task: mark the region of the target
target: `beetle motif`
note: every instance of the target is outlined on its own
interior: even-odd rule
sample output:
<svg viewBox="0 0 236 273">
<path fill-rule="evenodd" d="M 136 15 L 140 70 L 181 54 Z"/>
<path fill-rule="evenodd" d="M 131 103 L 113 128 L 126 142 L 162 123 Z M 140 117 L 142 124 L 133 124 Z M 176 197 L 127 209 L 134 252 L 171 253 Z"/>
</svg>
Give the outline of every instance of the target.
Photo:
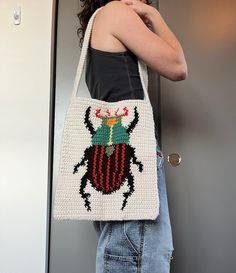
<svg viewBox="0 0 236 273">
<path fill-rule="evenodd" d="M 143 171 L 143 165 L 137 158 L 135 154 L 135 148 L 129 144 L 130 137 L 129 137 L 139 120 L 139 115 L 137 111 L 137 107 L 134 107 L 134 118 L 126 128 L 122 123 L 122 117 L 128 116 L 128 107 L 123 108 L 123 114 L 118 114 L 119 107 L 112 116 L 108 109 L 105 115 L 101 115 L 101 109 L 96 109 L 96 117 L 101 119 L 102 121 L 101 125 L 95 130 L 90 119 L 91 105 L 85 111 L 84 123 L 92 136 L 91 143 L 92 145 L 85 149 L 84 154 L 80 162 L 74 165 L 74 169 L 73 174 L 77 173 L 79 166 L 84 166 L 87 160 L 87 170 L 81 179 L 80 192 L 81 197 L 84 198 L 86 211 L 91 211 L 91 205 L 89 200 L 90 194 L 85 192 L 85 188 L 87 184 L 87 180 L 89 180 L 93 188 L 105 194 L 110 194 L 119 190 L 127 178 L 129 190 L 123 193 L 124 198 L 121 210 L 123 210 L 126 206 L 128 197 L 131 196 L 134 191 L 134 177 L 131 172 L 130 168 L 132 163 L 137 165 L 139 169 L 139 173 Z"/>
</svg>

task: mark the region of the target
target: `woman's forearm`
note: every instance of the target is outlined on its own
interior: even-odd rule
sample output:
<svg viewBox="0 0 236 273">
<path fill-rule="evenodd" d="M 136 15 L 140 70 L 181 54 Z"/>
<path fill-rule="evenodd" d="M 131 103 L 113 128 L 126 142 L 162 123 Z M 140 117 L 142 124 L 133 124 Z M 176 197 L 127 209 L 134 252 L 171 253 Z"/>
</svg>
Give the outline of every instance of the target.
<svg viewBox="0 0 236 273">
<path fill-rule="evenodd" d="M 178 57 L 179 57 L 181 62 L 186 63 L 182 47 L 174 34 L 165 22 L 158 10 L 151 6 L 150 5 L 150 9 L 148 11 L 146 16 L 148 20 L 152 30 L 163 40 L 178 53 Z"/>
</svg>

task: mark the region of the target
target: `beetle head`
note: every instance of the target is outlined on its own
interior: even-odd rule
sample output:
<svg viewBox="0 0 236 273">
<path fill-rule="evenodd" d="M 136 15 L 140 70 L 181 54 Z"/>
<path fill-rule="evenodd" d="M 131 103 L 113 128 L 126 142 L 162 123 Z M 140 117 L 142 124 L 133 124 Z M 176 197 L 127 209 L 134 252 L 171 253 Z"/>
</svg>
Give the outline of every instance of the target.
<svg viewBox="0 0 236 273">
<path fill-rule="evenodd" d="M 119 108 L 115 111 L 114 115 L 111 115 L 110 111 L 107 109 L 104 116 L 101 113 L 101 108 L 97 108 L 96 111 L 96 117 L 102 119 L 103 122 L 109 127 L 114 125 L 120 122 L 121 122 L 121 118 L 128 115 L 128 108 L 126 107 L 123 108 L 123 113 L 119 114 L 118 115 Z"/>
</svg>

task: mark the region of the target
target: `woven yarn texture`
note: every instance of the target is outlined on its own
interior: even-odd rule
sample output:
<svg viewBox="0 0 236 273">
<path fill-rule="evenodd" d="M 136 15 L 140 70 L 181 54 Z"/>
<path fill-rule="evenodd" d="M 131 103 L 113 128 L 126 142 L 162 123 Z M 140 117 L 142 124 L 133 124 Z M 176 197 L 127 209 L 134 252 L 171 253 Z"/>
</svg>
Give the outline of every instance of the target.
<svg viewBox="0 0 236 273">
<path fill-rule="evenodd" d="M 93 20 L 97 10 L 90 19 L 86 31 L 73 91 L 65 118 L 61 145 L 59 167 L 56 179 L 56 188 L 53 207 L 53 218 L 59 220 L 124 220 L 155 219 L 159 214 L 159 202 L 156 145 L 154 116 L 147 90 L 148 83 L 147 66 L 138 58 L 138 64 L 140 76 L 145 95 L 144 100 L 136 99 L 129 99 L 116 102 L 108 102 L 95 99 L 76 96 L 86 55 Z"/>
</svg>

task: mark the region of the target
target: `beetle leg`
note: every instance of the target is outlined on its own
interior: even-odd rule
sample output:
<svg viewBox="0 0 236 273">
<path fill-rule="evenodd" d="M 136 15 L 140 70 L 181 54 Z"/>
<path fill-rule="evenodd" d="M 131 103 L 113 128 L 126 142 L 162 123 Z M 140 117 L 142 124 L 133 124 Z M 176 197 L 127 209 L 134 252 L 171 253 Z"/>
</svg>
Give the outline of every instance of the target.
<svg viewBox="0 0 236 273">
<path fill-rule="evenodd" d="M 135 105 L 134 110 L 134 118 L 130 123 L 128 126 L 128 128 L 126 130 L 127 134 L 133 133 L 132 132 L 138 122 L 139 118 L 139 113 L 137 112 L 137 108 Z"/>
<path fill-rule="evenodd" d="M 142 165 L 141 161 L 138 161 L 136 156 L 134 154 L 132 160 L 133 158 L 133 164 L 135 164 L 139 166 L 139 172 L 142 172 L 143 168 L 143 163 Z"/>
<path fill-rule="evenodd" d="M 126 205 L 128 197 L 131 196 L 134 191 L 134 178 L 132 174 L 130 173 L 129 172 L 127 176 L 128 182 L 129 191 L 123 193 L 123 195 L 125 198 L 123 201 L 122 207 L 121 210 L 123 210 Z"/>
<path fill-rule="evenodd" d="M 82 197 L 85 201 L 85 206 L 87 209 L 87 211 L 91 211 L 90 202 L 88 199 L 90 197 L 90 193 L 85 193 L 85 191 L 84 190 L 87 184 L 88 175 L 86 172 L 85 175 L 81 178 L 80 193 Z"/>
<path fill-rule="evenodd" d="M 90 119 L 90 115 L 91 107 L 90 105 L 86 110 L 84 119 L 84 123 L 88 129 L 91 135 L 93 136 L 95 133 L 95 129 L 94 131 L 93 125 Z"/>
<path fill-rule="evenodd" d="M 77 173 L 78 171 L 79 166 L 85 165 L 85 161 L 87 160 L 84 156 L 83 159 L 80 161 L 82 162 L 80 162 L 75 165 L 74 164 L 74 169 L 73 174 Z"/>
<path fill-rule="evenodd" d="M 74 169 L 73 174 L 77 173 L 78 171 L 79 166 L 84 166 L 85 165 L 85 161 L 89 158 L 88 157 L 89 148 L 87 148 L 84 153 L 84 157 L 83 155 L 81 162 L 78 162 L 75 166 L 74 164 Z"/>
</svg>

